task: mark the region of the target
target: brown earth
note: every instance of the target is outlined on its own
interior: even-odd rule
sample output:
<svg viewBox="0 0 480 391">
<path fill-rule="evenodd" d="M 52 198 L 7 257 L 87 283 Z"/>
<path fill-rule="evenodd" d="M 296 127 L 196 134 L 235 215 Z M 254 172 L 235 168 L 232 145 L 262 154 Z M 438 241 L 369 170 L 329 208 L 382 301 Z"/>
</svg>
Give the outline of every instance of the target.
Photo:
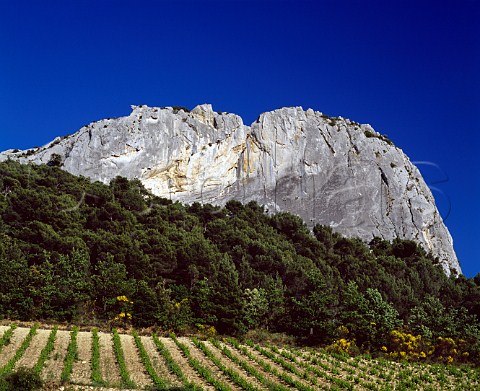
<svg viewBox="0 0 480 391">
<path fill-rule="evenodd" d="M 276 383 L 280 383 L 284 386 L 293 389 L 295 388 L 291 387 L 276 376 L 270 372 L 265 371 L 257 362 L 251 359 L 246 355 L 242 352 L 238 350 L 234 347 L 230 345 L 226 344 L 227 347 L 236 357 L 245 361 L 251 366 L 253 367 L 265 377 L 272 382 Z"/>
<path fill-rule="evenodd" d="M 134 340 L 133 336 L 128 335 L 124 334 L 119 335 L 124 354 L 125 362 L 128 372 L 132 381 L 138 386 L 144 388 L 145 386 L 149 386 L 153 384 L 149 376 L 146 372 L 143 363 L 142 363 L 137 349 Z"/>
<path fill-rule="evenodd" d="M 91 357 L 92 337 L 90 332 L 79 332 L 77 336 L 78 356 L 77 360 L 73 364 L 72 372 L 71 377 L 71 382 L 81 384 L 87 385 L 91 384 Z"/>
<path fill-rule="evenodd" d="M 60 380 L 61 373 L 63 369 L 63 364 L 67 351 L 68 345 L 70 341 L 70 332 L 62 330 L 58 330 L 56 335 L 55 346 L 49 358 L 46 362 L 44 368 L 42 372 L 42 378 L 43 378 L 49 381 L 59 382 Z"/>
<path fill-rule="evenodd" d="M 189 365 L 188 361 L 172 339 L 168 338 L 160 338 L 161 341 L 169 351 L 173 358 L 178 364 L 181 368 L 184 374 L 189 381 L 200 386 L 203 389 L 209 391 L 213 391 L 216 389 L 214 387 L 205 382 L 205 380 L 199 376 L 195 370 Z"/>
<path fill-rule="evenodd" d="M 0 357 L 0 368 L 6 365 L 10 359 L 14 356 L 16 352 L 29 332 L 29 328 L 21 328 L 19 327 L 14 330 L 11 340 L 9 344 L 3 347 Z"/>
<path fill-rule="evenodd" d="M 120 377 L 118 364 L 116 360 L 113 348 L 113 343 L 111 334 L 100 332 L 98 334 L 99 338 L 100 352 L 100 367 L 102 375 L 102 379 L 108 384 L 112 386 L 121 384 L 121 377 Z"/>
<path fill-rule="evenodd" d="M 141 340 L 144 347 L 148 354 L 153 367 L 158 376 L 167 383 L 175 387 L 181 387 L 182 385 L 181 381 L 173 374 L 169 372 L 168 368 L 163 358 L 158 351 L 151 337 L 141 336 Z"/>
<path fill-rule="evenodd" d="M 279 373 L 285 373 L 287 374 L 296 381 L 306 386 L 318 388 L 318 385 L 313 384 L 313 382 L 310 382 L 285 369 L 280 365 L 275 362 L 269 358 L 264 356 L 256 350 L 248 346 L 246 346 L 247 349 L 256 359 L 267 363 Z M 305 369 L 298 368 L 303 374 Z"/>
<path fill-rule="evenodd" d="M 215 364 L 206 358 L 203 352 L 199 350 L 189 338 L 183 337 L 178 338 L 179 342 L 187 346 L 189 350 L 192 357 L 193 358 L 198 361 L 212 373 L 217 380 L 229 386 L 232 390 L 237 391 L 241 389 L 227 377 Z"/>
<path fill-rule="evenodd" d="M 228 343 L 224 345 L 237 357 L 246 362 L 273 383 L 286 385 L 279 377 L 262 368 L 257 361 L 267 363 L 280 374 L 284 373 L 312 389 L 321 389 L 338 388 L 337 384 L 330 383 L 310 370 L 316 365 L 310 360 L 314 357 L 319 358 L 326 368 L 317 365 L 317 368 L 335 378 L 350 382 L 355 390 L 361 390 L 390 387 L 394 389 L 403 387 L 405 381 L 410 381 L 416 385 L 418 389 L 448 389 L 479 390 L 480 368 L 402 363 L 388 361 L 381 363 L 376 360 L 364 358 L 340 359 L 320 350 L 308 349 L 304 350 L 283 348 L 295 357 L 295 361 L 291 361 L 272 349 L 270 351 L 298 369 L 299 375 L 295 375 L 255 349 L 243 346 L 256 360 L 251 359 Z M 70 331 L 58 330 L 53 350 L 46 362 L 41 375 L 45 382 L 44 390 L 88 390 L 107 391 L 117 389 L 121 383 L 119 370 L 114 353 L 112 337 L 111 333 L 99 333 L 100 345 L 100 363 L 102 375 L 108 386 L 101 388 L 91 386 L 91 354 L 92 336 L 90 332 L 80 331 L 77 337 L 77 358 L 74 363 L 70 384 L 60 385 L 60 378 L 70 339 Z M 142 389 L 147 389 L 152 383 L 144 367 L 132 336 L 127 334 L 119 334 L 128 371 L 132 380 Z M 181 381 L 169 371 L 164 359 L 158 351 L 150 335 L 140 337 L 154 369 L 159 377 L 171 386 L 182 387 Z M 160 338 L 188 380 L 208 391 L 215 390 L 188 363 L 187 359 L 171 338 Z M 51 331 L 47 329 L 39 329 L 15 367 L 34 367 L 42 350 L 46 345 Z M 229 377 L 225 374 L 196 347 L 190 338 L 182 337 L 178 340 L 187 346 L 193 358 L 197 360 L 220 381 L 234 390 L 239 391 L 240 387 L 230 381 Z M 258 389 L 263 391 L 268 388 L 226 356 L 210 342 L 204 342 L 213 355 L 225 366 L 234 371 Z M 30 329 L 21 325 L 13 333 L 9 343 L 5 345 L 0 353 L 0 369 L 16 354 Z M 0 337 L 10 326 L 3 322 L 0 326 Z M 302 372 L 307 372 L 307 376 L 303 377 Z M 385 374 L 389 376 L 388 380 L 384 379 Z"/>
<path fill-rule="evenodd" d="M 242 378 L 243 378 L 254 386 L 259 389 L 268 390 L 268 388 L 261 384 L 259 380 L 254 377 L 250 375 L 242 368 L 233 362 L 227 357 L 222 354 L 222 352 L 209 342 L 205 342 L 205 343 L 209 350 L 213 353 L 215 357 L 221 360 L 222 364 L 240 374 Z"/>
<path fill-rule="evenodd" d="M 39 357 L 42 350 L 45 346 L 49 337 L 51 330 L 37 330 L 37 334 L 33 338 L 29 346 L 24 353 L 20 360 L 16 363 L 16 368 L 25 367 L 32 368 L 37 362 Z"/>
<path fill-rule="evenodd" d="M 0 338 L 2 338 L 4 332 L 10 328 L 11 327 L 7 326 L 0 325 Z"/>
</svg>

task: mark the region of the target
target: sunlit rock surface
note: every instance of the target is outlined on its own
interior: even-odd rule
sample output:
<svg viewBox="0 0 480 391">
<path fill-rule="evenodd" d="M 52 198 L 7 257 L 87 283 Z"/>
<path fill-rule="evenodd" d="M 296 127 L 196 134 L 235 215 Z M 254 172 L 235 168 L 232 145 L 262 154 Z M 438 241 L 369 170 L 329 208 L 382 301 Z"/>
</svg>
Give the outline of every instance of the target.
<svg viewBox="0 0 480 391">
<path fill-rule="evenodd" d="M 270 211 L 289 211 L 302 217 L 310 227 L 318 223 L 331 226 L 336 232 L 368 241 L 375 236 L 390 240 L 396 237 L 415 240 L 438 257 L 446 273 L 452 269 L 462 273 L 453 248 L 452 239 L 440 216 L 431 193 L 418 170 L 403 152 L 367 125 L 362 125 L 340 117 L 331 118 L 310 109 L 304 111 L 301 107 L 285 108 L 262 114 L 251 126 L 244 125 L 242 119 L 234 114 L 213 112 L 211 105 L 199 105 L 189 113 L 171 108 L 153 108 L 145 106 L 133 106 L 129 116 L 95 122 L 66 137 L 57 139 L 37 150 L 15 152 L 9 151 L 0 154 L 0 160 L 11 158 L 22 162 L 49 163 L 55 153 L 60 156 L 64 169 L 71 173 L 106 182 L 119 175 L 132 179 L 139 178 L 154 194 L 186 203 L 200 202 L 222 205 L 232 198 L 244 203 L 254 200 L 263 205 Z"/>
</svg>

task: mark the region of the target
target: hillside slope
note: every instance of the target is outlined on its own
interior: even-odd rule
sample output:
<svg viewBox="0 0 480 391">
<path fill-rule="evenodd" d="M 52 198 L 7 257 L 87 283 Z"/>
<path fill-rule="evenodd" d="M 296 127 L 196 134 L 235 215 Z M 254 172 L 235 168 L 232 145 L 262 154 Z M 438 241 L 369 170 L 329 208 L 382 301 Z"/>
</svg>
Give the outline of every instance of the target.
<svg viewBox="0 0 480 391">
<path fill-rule="evenodd" d="M 185 205 L 155 196 L 147 191 L 140 181 L 116 177 L 108 185 L 75 176 L 57 167 L 5 161 L 0 163 L 0 248 L 0 318 L 78 322 L 85 324 L 96 324 L 120 318 L 127 319 L 136 327 L 156 326 L 167 330 L 182 331 L 213 327 L 222 334 L 239 335 L 260 328 L 286 333 L 307 344 L 329 344 L 342 336 L 345 328 L 349 330 L 349 338 L 366 351 L 378 351 L 391 340 L 392 331 L 406 328 L 434 345 L 440 337 L 452 338 L 459 343 L 468 345 L 468 361 L 480 361 L 480 276 L 470 279 L 461 276 L 448 278 L 435 258 L 414 242 L 397 239 L 390 242 L 375 237 L 368 245 L 358 239 L 348 239 L 332 231 L 330 227 L 315 225 L 311 232 L 299 217 L 285 212 L 269 214 L 254 201 L 244 205 L 237 201 L 228 201 L 223 208 L 201 203 Z"/>
<path fill-rule="evenodd" d="M 241 343 L 233 339 L 215 340 L 202 340 L 192 337 L 161 337 L 154 335 L 139 336 L 134 330 L 132 334 L 118 334 L 115 330 L 111 333 L 85 331 L 52 330 L 18 327 L 12 326 L 0 326 L 0 342 L 6 333 L 11 333 L 10 344 L 0 346 L 0 389 L 2 389 L 1 377 L 21 367 L 34 368 L 41 376 L 45 383 L 45 389 L 59 389 L 60 385 L 78 385 L 77 389 L 86 389 L 92 387 L 108 387 L 126 389 L 147 389 L 232 390 L 297 390 L 310 391 L 330 389 L 365 390 L 387 390 L 398 389 L 409 390 L 458 389 L 471 390 L 480 388 L 480 373 L 478 368 L 398 363 L 389 361 L 368 359 L 360 356 L 355 358 L 338 355 L 331 355 L 323 351 L 259 345 L 249 341 Z"/>
<path fill-rule="evenodd" d="M 67 171 L 107 183 L 117 175 L 133 179 L 137 178 L 156 195 L 187 203 L 197 202 L 221 205 L 232 199 L 246 203 L 253 200 L 264 206 L 270 211 L 288 211 L 298 215 L 311 227 L 317 224 L 328 225 L 341 234 L 369 241 L 375 236 L 388 240 L 396 238 L 414 240 L 438 257 L 446 274 L 462 272 L 453 248 L 452 239 L 440 216 L 431 193 L 418 170 L 402 151 L 368 125 L 362 125 L 341 117 L 332 118 L 310 109 L 304 111 L 301 107 L 285 108 L 262 114 L 251 126 L 246 126 L 238 115 L 226 113 L 215 113 L 210 105 L 201 105 L 190 111 L 174 108 L 153 108 L 145 106 L 132 106 L 133 110 L 129 116 L 90 123 L 71 136 L 56 139 L 42 148 L 25 151 L 6 151 L 0 155 L 0 160 L 15 159 L 21 162 L 59 164 Z"/>
</svg>

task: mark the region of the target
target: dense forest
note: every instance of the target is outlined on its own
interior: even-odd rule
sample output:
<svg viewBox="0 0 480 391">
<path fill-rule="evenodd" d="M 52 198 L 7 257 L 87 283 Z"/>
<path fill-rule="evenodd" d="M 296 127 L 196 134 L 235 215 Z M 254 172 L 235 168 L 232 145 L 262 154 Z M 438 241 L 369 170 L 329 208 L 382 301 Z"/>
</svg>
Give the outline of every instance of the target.
<svg viewBox="0 0 480 391">
<path fill-rule="evenodd" d="M 136 328 L 155 326 L 162 330 L 181 332 L 211 330 L 224 334 L 241 336 L 249 331 L 262 329 L 294 336 L 299 343 L 328 346 L 332 349 L 353 353 L 361 351 L 408 359 L 480 363 L 480 274 L 471 280 L 461 276 L 446 277 L 436 259 L 412 241 L 398 240 L 389 242 L 376 237 L 368 244 L 356 239 L 347 239 L 335 233 L 328 227 L 316 225 L 312 233 L 299 218 L 288 213 L 267 214 L 255 201 L 244 205 L 234 200 L 221 207 L 197 203 L 185 205 L 151 195 L 139 181 L 117 177 L 108 185 L 73 176 L 54 166 L 21 165 L 12 161 L 0 162 L 0 318 L 75 322 L 85 324 L 131 325 Z"/>
</svg>

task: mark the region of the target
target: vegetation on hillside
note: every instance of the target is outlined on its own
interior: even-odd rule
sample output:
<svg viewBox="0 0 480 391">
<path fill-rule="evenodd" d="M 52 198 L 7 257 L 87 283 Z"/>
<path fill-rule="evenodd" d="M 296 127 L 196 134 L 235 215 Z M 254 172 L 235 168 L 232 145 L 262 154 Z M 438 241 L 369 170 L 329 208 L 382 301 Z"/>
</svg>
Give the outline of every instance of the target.
<svg viewBox="0 0 480 391">
<path fill-rule="evenodd" d="M 244 205 L 232 200 L 223 208 L 195 203 L 188 206 L 157 197 L 145 190 L 140 181 L 117 177 L 108 185 L 73 176 L 54 166 L 21 165 L 10 160 L 0 164 L 0 317 L 24 320 L 49 320 L 96 324 L 107 322 L 113 326 L 158 327 L 163 330 L 179 332 L 193 330 L 242 336 L 250 330 L 261 329 L 290 334 L 303 343 L 329 345 L 330 350 L 353 352 L 361 350 L 404 359 L 434 359 L 446 362 L 480 362 L 480 274 L 471 280 L 462 276 L 447 278 L 435 258 L 412 241 L 396 240 L 389 242 L 375 237 L 368 245 L 359 240 L 344 238 L 325 226 L 316 225 L 312 233 L 299 218 L 288 213 L 269 215 L 255 202 Z"/>
</svg>

